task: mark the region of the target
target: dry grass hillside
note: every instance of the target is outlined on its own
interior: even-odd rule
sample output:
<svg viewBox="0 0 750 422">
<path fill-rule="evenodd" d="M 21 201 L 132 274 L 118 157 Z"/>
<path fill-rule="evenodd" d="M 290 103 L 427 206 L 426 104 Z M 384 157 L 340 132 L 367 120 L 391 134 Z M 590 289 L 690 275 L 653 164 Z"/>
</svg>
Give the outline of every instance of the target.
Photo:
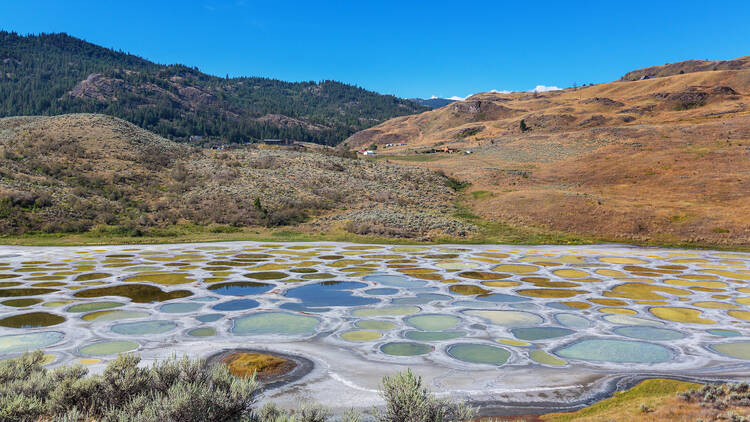
<svg viewBox="0 0 750 422">
<path fill-rule="evenodd" d="M 0 234 L 14 235 L 38 232 L 113 232 L 127 235 L 158 234 L 176 226 L 197 225 L 221 232 L 250 227 L 274 227 L 292 225 L 317 231 L 337 226 L 354 233 L 427 239 L 437 235 L 466 236 L 473 230 L 472 226 L 452 218 L 455 193 L 448 179 L 428 170 L 405 166 L 362 161 L 337 155 L 330 148 L 315 147 L 310 150 L 261 149 L 250 147 L 227 150 L 198 149 L 172 142 L 117 118 L 89 113 L 49 117 L 0 118 Z"/>
<path fill-rule="evenodd" d="M 441 171 L 473 184 L 467 197 L 474 212 L 483 217 L 527 227 L 539 227 L 615 240 L 667 243 L 692 243 L 732 246 L 750 246 L 750 77 L 749 58 L 713 63 L 710 67 L 738 69 L 700 71 L 705 64 L 675 64 L 655 70 L 634 71 L 628 75 L 653 74 L 651 79 L 615 82 L 544 93 L 482 93 L 441 108 L 417 115 L 397 118 L 351 136 L 344 145 L 353 150 L 376 143 L 381 159 L 390 159 Z M 457 149 L 462 153 L 424 153 L 445 147 Z M 408 145 L 383 149 L 384 144 L 403 142 Z"/>
</svg>

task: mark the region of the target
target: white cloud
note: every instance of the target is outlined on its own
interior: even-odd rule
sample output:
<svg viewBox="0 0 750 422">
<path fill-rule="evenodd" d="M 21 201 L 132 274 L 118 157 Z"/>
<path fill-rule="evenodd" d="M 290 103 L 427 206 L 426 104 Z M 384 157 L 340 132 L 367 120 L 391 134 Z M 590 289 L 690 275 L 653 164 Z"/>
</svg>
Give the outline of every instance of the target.
<svg viewBox="0 0 750 422">
<path fill-rule="evenodd" d="M 437 99 L 438 97 L 434 95 L 433 95 L 429 98 L 432 99 Z"/>
<path fill-rule="evenodd" d="M 468 97 L 451 96 L 453 97 L 449 97 L 446 99 L 457 101 L 462 101 L 466 99 Z"/>
<path fill-rule="evenodd" d="M 538 85 L 533 89 L 528 91 L 537 93 L 542 92 L 546 92 L 560 90 L 562 89 L 556 86 L 553 86 Z"/>
<path fill-rule="evenodd" d="M 494 89 L 489 91 L 491 93 L 509 94 L 512 91 L 504 90 L 496 90 Z"/>
</svg>

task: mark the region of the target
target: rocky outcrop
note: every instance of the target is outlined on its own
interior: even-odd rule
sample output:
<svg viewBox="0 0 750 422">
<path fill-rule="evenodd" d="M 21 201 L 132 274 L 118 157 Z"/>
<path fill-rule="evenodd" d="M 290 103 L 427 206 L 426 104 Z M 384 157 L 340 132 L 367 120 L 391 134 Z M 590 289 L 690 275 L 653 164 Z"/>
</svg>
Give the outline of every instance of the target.
<svg viewBox="0 0 750 422">
<path fill-rule="evenodd" d="M 92 99 L 100 101 L 117 101 L 116 92 L 123 88 L 126 83 L 120 79 L 106 77 L 101 74 L 91 74 L 84 80 L 78 83 L 69 93 L 70 97 L 82 99 Z"/>
<path fill-rule="evenodd" d="M 644 78 L 663 77 L 681 74 L 706 71 L 729 70 L 737 70 L 750 68 L 750 56 L 746 56 L 731 60 L 708 61 L 702 60 L 691 60 L 644 68 L 632 71 L 625 74 L 620 80 L 623 81 L 634 81 Z"/>
<path fill-rule="evenodd" d="M 512 109 L 496 103 L 492 101 L 482 100 L 468 100 L 454 103 L 448 106 L 449 110 L 464 117 L 474 121 L 495 120 L 510 117 L 519 112 Z"/>
<path fill-rule="evenodd" d="M 617 101 L 604 97 L 596 97 L 588 99 L 582 101 L 583 104 L 596 104 L 608 107 L 618 108 L 624 106 L 624 103 Z"/>
<path fill-rule="evenodd" d="M 306 129 L 316 131 L 320 131 L 326 129 L 326 127 L 320 125 L 316 125 L 305 121 L 280 114 L 267 114 L 255 120 L 260 122 L 264 122 L 279 127 L 302 127 Z"/>
</svg>

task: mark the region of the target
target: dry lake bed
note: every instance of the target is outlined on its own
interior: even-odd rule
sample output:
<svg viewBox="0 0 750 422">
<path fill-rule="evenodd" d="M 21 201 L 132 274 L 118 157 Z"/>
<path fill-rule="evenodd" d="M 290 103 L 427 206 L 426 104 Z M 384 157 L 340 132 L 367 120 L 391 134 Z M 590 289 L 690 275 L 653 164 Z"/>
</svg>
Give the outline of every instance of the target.
<svg viewBox="0 0 750 422">
<path fill-rule="evenodd" d="M 380 404 L 377 389 L 381 377 L 410 367 L 423 376 L 435 392 L 485 403 L 505 403 L 532 410 L 554 402 L 558 408 L 596 398 L 625 380 L 651 376 L 678 376 L 702 379 L 725 379 L 750 376 L 750 253 L 642 248 L 616 245 L 527 247 L 496 245 L 389 246 L 340 243 L 292 243 L 231 242 L 202 244 L 84 247 L 0 247 L 0 359 L 15 357 L 28 350 L 44 349 L 50 365 L 80 363 L 98 371 L 120 352 L 137 352 L 147 361 L 177 354 L 205 358 L 233 348 L 261 349 L 305 358 L 313 363 L 310 373 L 265 393 L 265 398 L 295 408 L 301 398 L 318 401 L 330 407 L 367 407 Z"/>
</svg>

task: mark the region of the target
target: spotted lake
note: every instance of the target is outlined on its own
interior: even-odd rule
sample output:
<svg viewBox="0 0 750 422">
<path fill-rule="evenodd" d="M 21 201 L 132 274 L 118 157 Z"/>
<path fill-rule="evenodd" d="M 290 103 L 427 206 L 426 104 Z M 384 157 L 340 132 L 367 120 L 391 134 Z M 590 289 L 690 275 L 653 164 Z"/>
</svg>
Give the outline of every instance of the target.
<svg viewBox="0 0 750 422">
<path fill-rule="evenodd" d="M 701 378 L 723 378 L 750 374 L 750 253 L 639 248 L 612 245 L 563 247 L 469 246 L 392 246 L 327 243 L 270 244 L 251 242 L 201 244 L 88 247 L 0 247 L 0 359 L 15 357 L 27 350 L 44 349 L 50 366 L 77 362 L 97 371 L 120 352 L 138 352 L 145 360 L 160 359 L 176 353 L 203 358 L 225 349 L 249 347 L 305 356 L 316 364 L 312 372 L 293 385 L 268 392 L 266 397 L 282 403 L 294 403 L 300 395 L 334 406 L 378 404 L 376 390 L 380 376 L 410 367 L 423 374 L 434 390 L 487 402 L 512 401 L 544 404 L 553 393 L 556 401 L 572 403 L 605 390 L 620 376 L 677 375 Z"/>
</svg>

